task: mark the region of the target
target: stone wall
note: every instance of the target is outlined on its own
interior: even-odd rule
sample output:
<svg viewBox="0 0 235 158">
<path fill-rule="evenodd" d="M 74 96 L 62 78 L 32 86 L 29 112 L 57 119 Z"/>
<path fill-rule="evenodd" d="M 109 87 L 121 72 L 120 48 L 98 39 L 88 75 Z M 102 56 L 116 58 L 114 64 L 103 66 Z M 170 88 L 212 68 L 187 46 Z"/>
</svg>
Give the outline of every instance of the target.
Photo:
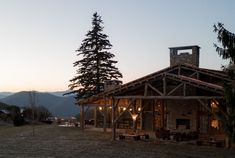
<svg viewBox="0 0 235 158">
<path fill-rule="evenodd" d="M 174 47 L 170 48 L 170 65 L 172 66 L 178 64 L 191 64 L 196 66 L 199 67 L 199 51 L 200 47 L 196 46 L 187 46 L 183 47 Z M 187 52 L 181 53 L 177 52 L 180 50 L 190 50 L 193 52 L 191 53 Z"/>
<path fill-rule="evenodd" d="M 168 100 L 167 103 L 167 117 L 166 128 L 171 131 L 174 132 L 183 132 L 196 131 L 197 129 L 197 118 L 198 104 L 196 101 L 192 100 Z M 191 122 L 190 123 L 189 129 L 186 129 L 186 126 L 182 125 L 181 125 L 177 127 L 176 122 L 177 119 L 187 119 Z"/>
</svg>

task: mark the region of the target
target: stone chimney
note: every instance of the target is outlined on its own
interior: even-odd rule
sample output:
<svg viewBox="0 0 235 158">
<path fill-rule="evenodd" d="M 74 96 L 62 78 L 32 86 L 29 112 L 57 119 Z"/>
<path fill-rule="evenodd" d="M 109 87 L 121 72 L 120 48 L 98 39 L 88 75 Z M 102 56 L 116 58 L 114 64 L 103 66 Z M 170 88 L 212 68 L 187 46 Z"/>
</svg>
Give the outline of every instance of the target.
<svg viewBox="0 0 235 158">
<path fill-rule="evenodd" d="M 188 46 L 176 47 L 172 47 L 168 48 L 170 49 L 170 66 L 176 65 L 179 64 L 189 64 L 199 67 L 199 53 L 200 47 L 196 45 L 192 45 L 194 46 Z M 191 52 L 183 52 L 179 53 L 178 51 L 183 51 L 181 50 L 185 51 L 183 50 L 191 50 Z"/>
</svg>

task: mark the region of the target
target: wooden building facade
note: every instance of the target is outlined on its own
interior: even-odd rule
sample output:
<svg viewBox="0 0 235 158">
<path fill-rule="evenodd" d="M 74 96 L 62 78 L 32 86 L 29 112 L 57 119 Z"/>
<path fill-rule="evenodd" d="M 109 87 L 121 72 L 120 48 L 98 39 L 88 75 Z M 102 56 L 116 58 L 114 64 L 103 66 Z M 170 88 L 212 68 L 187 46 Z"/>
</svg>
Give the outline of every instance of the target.
<svg viewBox="0 0 235 158">
<path fill-rule="evenodd" d="M 81 108 L 81 127 L 84 128 L 84 106 L 95 106 L 95 125 L 98 126 L 97 116 L 101 114 L 102 121 L 101 122 L 105 132 L 107 127 L 112 127 L 112 139 L 116 139 L 116 128 L 130 128 L 148 131 L 154 131 L 158 129 L 165 129 L 171 132 L 191 132 L 196 131 L 200 133 L 217 132 L 221 132 L 219 121 L 215 117 L 214 113 L 218 110 L 218 105 L 224 101 L 224 95 L 223 86 L 224 82 L 231 82 L 226 74 L 222 71 L 199 68 L 199 46 L 187 46 L 185 47 L 176 47 L 170 48 L 170 55 L 171 65 L 164 69 L 122 85 L 118 85 L 114 88 L 99 94 L 79 101 L 78 103 Z M 188 50 L 188 49 L 192 50 L 192 53 L 184 53 L 178 54 L 178 50 Z"/>
</svg>

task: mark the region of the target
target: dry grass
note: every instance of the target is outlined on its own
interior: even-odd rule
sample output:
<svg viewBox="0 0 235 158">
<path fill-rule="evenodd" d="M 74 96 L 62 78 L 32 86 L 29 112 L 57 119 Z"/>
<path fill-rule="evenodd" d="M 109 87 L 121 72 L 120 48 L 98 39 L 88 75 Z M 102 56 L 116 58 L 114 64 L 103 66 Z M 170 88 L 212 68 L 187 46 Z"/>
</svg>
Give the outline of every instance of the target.
<svg viewBox="0 0 235 158">
<path fill-rule="evenodd" d="M 84 132 L 77 128 L 71 128 L 59 127 L 51 125 L 51 126 L 44 125 L 44 126 L 35 126 L 35 136 L 32 135 L 32 126 L 13 127 L 0 126 L 0 157 L 52 157 L 69 157 L 92 158 L 98 157 L 105 158 L 139 157 L 152 158 L 194 158 L 212 158 L 235 157 L 235 151 L 221 148 L 200 146 L 185 144 L 176 144 L 172 143 L 156 144 L 155 140 L 141 141 L 126 140 L 124 141 L 110 141 L 111 136 L 110 133 L 105 134 L 101 132 L 97 132 L 85 130 Z"/>
</svg>

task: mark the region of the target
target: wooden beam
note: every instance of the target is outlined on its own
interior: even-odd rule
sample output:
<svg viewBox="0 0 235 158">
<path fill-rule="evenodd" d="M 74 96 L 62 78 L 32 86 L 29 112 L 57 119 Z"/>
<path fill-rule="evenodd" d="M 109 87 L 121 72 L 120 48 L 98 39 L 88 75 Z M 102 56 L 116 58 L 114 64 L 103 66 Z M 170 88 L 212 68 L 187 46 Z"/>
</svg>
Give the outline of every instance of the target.
<svg viewBox="0 0 235 158">
<path fill-rule="evenodd" d="M 116 110 L 115 112 L 116 107 L 115 104 L 115 100 L 116 99 L 112 98 L 112 140 L 116 140 L 116 127 L 115 116 L 116 118 L 115 114 Z"/>
<path fill-rule="evenodd" d="M 189 67 L 191 68 L 184 66 L 181 67 L 184 69 L 189 70 L 193 71 L 193 70 L 198 72 L 200 74 L 198 75 L 203 74 L 213 77 L 220 79 L 225 80 L 230 82 L 231 81 L 227 76 L 227 75 L 217 72 L 205 69 L 201 69 L 197 67 Z"/>
<path fill-rule="evenodd" d="M 215 84 L 204 82 L 206 81 L 202 81 L 188 77 L 184 76 L 181 76 L 173 74 L 166 73 L 167 78 L 177 81 L 181 82 L 186 83 L 195 87 L 196 87 L 210 91 L 211 91 L 222 94 L 224 93 L 223 91 L 223 87 Z"/>
<path fill-rule="evenodd" d="M 131 105 L 132 105 L 135 100 L 133 98 L 130 103 L 129 101 L 129 103 L 125 111 L 124 111 L 114 120 L 115 122 L 115 124 L 126 111 L 127 110 L 128 110 Z"/>
<path fill-rule="evenodd" d="M 105 102 L 104 109 L 103 122 L 103 129 L 106 134 L 107 130 L 107 98 L 106 97 L 104 98 Z"/>
<path fill-rule="evenodd" d="M 115 99 L 183 99 L 181 100 L 188 99 L 224 99 L 224 97 L 222 96 L 114 96 Z"/>
<path fill-rule="evenodd" d="M 181 73 L 181 64 L 178 68 L 178 75 L 182 74 Z"/>
<path fill-rule="evenodd" d="M 184 83 L 183 90 L 183 96 L 186 96 L 186 83 Z"/>
<path fill-rule="evenodd" d="M 150 84 L 148 84 L 149 87 L 156 92 L 162 96 L 163 96 L 163 93 L 161 92 Z"/>
<path fill-rule="evenodd" d="M 151 107 L 152 111 L 152 113 L 151 111 L 152 115 L 152 131 L 155 131 L 155 103 L 154 104 L 153 103 Z M 153 101 L 155 102 L 155 100 Z"/>
<path fill-rule="evenodd" d="M 220 120 L 219 116 L 209 107 L 208 108 L 208 104 L 204 103 L 202 100 L 198 99 L 198 102 L 204 107 L 205 107 L 208 112 L 212 113 L 217 120 Z"/>
<path fill-rule="evenodd" d="M 149 84 L 145 83 L 144 96 L 147 96 L 148 89 L 148 85 Z"/>
<path fill-rule="evenodd" d="M 116 121 L 115 123 L 116 115 L 116 110 L 118 106 L 120 99 L 112 97 L 112 140 L 116 140 Z"/>
<path fill-rule="evenodd" d="M 140 130 L 143 130 L 143 113 L 141 112 L 140 115 Z M 140 104 L 141 110 L 142 112 L 143 110 L 143 106 L 142 99 L 140 99 Z"/>
<path fill-rule="evenodd" d="M 166 96 L 166 75 L 164 75 L 163 80 L 163 95 Z"/>
<path fill-rule="evenodd" d="M 167 96 L 171 95 L 171 94 L 179 88 L 185 84 L 183 83 L 180 84 L 168 93 Z"/>
<path fill-rule="evenodd" d="M 207 107 L 209 106 L 200 99 L 198 99 L 198 102 L 204 107 L 208 110 L 208 112 L 212 113 L 215 117 L 216 115 L 212 110 L 210 107 Z"/>
<path fill-rule="evenodd" d="M 184 85 L 184 83 L 180 83 L 180 84 L 168 93 L 167 96 L 171 95 L 171 94 L 177 90 L 179 88 Z M 194 75 L 198 75 L 198 72 L 195 72 L 191 74 L 190 77 L 193 77 Z M 180 74 L 179 73 L 179 75 L 180 75 Z M 197 79 L 198 79 L 198 78 L 197 77 Z"/>
<path fill-rule="evenodd" d="M 189 76 L 189 77 L 193 77 L 195 75 L 196 77 L 198 73 L 196 72 L 198 71 L 194 72 L 190 75 Z"/>
<path fill-rule="evenodd" d="M 161 110 L 161 128 L 165 128 L 165 116 L 168 116 L 166 115 L 165 114 L 166 101 L 165 100 L 161 100 L 160 106 Z"/>
<path fill-rule="evenodd" d="M 200 75 L 198 71 L 197 72 L 197 79 L 201 78 L 200 77 Z"/>
<path fill-rule="evenodd" d="M 94 126 L 97 127 L 97 107 L 95 107 L 94 110 Z"/>
</svg>

